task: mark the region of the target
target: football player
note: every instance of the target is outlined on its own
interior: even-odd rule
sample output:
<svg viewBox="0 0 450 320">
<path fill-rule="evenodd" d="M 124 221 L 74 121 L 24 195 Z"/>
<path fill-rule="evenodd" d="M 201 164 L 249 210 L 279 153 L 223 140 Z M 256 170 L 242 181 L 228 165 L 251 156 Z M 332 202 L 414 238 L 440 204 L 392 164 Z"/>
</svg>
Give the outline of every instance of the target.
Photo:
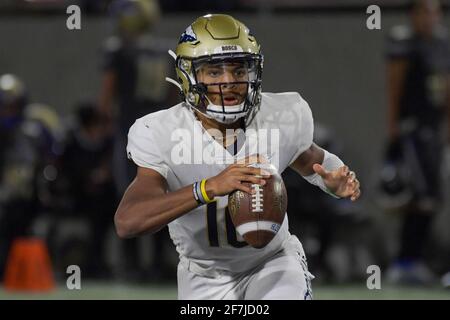
<svg viewBox="0 0 450 320">
<path fill-rule="evenodd" d="M 252 161 L 269 162 L 281 173 L 289 166 L 310 182 L 336 197 L 357 200 L 361 192 L 355 174 L 339 158 L 313 143 L 313 117 L 307 102 L 297 93 L 261 93 L 263 58 L 258 42 L 246 26 L 229 15 L 214 14 L 200 17 L 189 26 L 181 36 L 175 53 L 171 53 L 176 60 L 177 83 L 183 94 L 185 100 L 169 109 L 150 114 L 137 120 L 129 130 L 127 152 L 138 167 L 137 175 L 124 194 L 115 216 L 116 229 L 119 236 L 126 238 L 157 231 L 167 224 L 180 258 L 178 269 L 178 299 L 312 299 L 310 281 L 313 277 L 308 271 L 305 255 L 301 243 L 289 230 L 287 217 L 271 242 L 261 250 L 250 247 L 236 231 L 231 221 L 227 208 L 228 194 L 237 189 L 250 193 L 254 192 L 242 182 L 263 185 L 270 173 L 255 166 L 248 166 Z M 269 136 L 274 137 L 269 143 L 260 143 Z M 202 146 L 199 154 L 198 145 Z"/>
<path fill-rule="evenodd" d="M 114 27 L 114 34 L 108 37 L 104 43 L 103 49 L 103 68 L 102 81 L 98 104 L 99 109 L 104 117 L 110 120 L 107 126 L 111 129 L 115 127 L 113 158 L 114 181 L 118 196 L 123 194 L 136 174 L 136 166 L 128 160 L 124 150 L 127 144 L 127 134 L 130 127 L 134 122 L 138 118 L 176 103 L 179 97 L 178 90 L 166 82 L 165 78 L 172 68 L 172 60 L 167 54 L 167 50 L 172 46 L 172 41 L 161 37 L 156 38 L 153 32 L 160 19 L 160 9 L 157 0 L 113 0 L 109 6 L 109 10 Z M 142 269 L 143 262 L 140 253 L 140 240 L 135 238 L 121 241 L 120 246 L 125 255 L 121 270 L 127 270 L 125 278 L 130 281 L 146 281 L 149 273 L 159 273 L 164 275 L 165 265 L 164 250 L 170 242 L 169 233 L 165 230 L 154 235 L 151 240 L 153 252 L 160 251 L 160 262 L 150 266 L 151 271 Z"/>
<path fill-rule="evenodd" d="M 444 146 L 450 142 L 450 130 L 446 138 L 444 133 L 450 119 L 450 84 L 449 80 L 450 66 L 450 44 L 447 30 L 442 21 L 442 10 L 440 2 L 436 0 L 415 0 L 410 2 L 409 8 L 410 22 L 405 25 L 397 25 L 393 27 L 387 39 L 386 53 L 388 101 L 388 135 L 386 159 L 380 185 L 381 193 L 387 201 L 389 211 L 395 211 L 402 214 L 402 224 L 399 236 L 399 249 L 394 260 L 386 273 L 388 282 L 399 284 L 415 284 L 428 285 L 437 281 L 427 262 L 427 241 L 432 233 L 433 221 L 443 207 L 445 198 L 442 177 Z"/>
<path fill-rule="evenodd" d="M 10 247 L 15 239 L 32 235 L 34 223 L 43 212 L 53 212 L 57 208 L 55 195 L 58 191 L 59 150 L 61 149 L 61 140 L 62 128 L 60 118 L 51 107 L 38 103 L 30 103 L 29 91 L 24 81 L 14 74 L 1 74 L 0 79 L 0 217 L 0 279 L 3 279 Z"/>
</svg>

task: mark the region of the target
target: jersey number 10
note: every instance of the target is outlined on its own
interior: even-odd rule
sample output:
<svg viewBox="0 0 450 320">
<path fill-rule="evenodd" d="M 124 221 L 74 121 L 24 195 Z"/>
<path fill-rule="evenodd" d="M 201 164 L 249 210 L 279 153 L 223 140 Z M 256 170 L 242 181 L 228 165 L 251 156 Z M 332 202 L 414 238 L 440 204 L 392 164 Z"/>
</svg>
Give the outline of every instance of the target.
<svg viewBox="0 0 450 320">
<path fill-rule="evenodd" d="M 219 241 L 217 221 L 217 202 L 215 201 L 207 204 L 207 217 L 208 235 L 210 246 L 215 247 L 219 247 Z M 222 210 L 226 210 L 225 211 L 226 235 L 228 244 L 236 248 L 241 248 L 248 245 L 245 241 L 238 241 L 237 238 L 236 230 L 234 226 L 227 206 Z"/>
</svg>

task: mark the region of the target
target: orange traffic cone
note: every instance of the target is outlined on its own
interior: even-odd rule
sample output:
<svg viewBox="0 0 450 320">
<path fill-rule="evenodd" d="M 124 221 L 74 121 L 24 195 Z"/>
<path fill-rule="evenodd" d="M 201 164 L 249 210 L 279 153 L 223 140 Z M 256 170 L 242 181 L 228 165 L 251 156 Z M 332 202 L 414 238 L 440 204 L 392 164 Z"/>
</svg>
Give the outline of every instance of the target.
<svg viewBox="0 0 450 320">
<path fill-rule="evenodd" d="M 13 243 L 10 250 L 5 271 L 4 285 L 6 289 L 11 290 L 38 291 L 47 291 L 53 289 L 55 286 L 54 276 L 46 244 L 42 239 L 36 238 L 17 238 Z"/>
</svg>

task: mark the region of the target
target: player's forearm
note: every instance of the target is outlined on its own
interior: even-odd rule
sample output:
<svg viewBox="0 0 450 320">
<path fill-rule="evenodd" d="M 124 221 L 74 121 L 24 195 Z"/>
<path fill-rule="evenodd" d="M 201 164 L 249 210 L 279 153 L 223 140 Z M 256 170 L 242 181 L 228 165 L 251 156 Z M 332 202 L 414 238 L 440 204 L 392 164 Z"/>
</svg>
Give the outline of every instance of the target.
<svg viewBox="0 0 450 320">
<path fill-rule="evenodd" d="M 324 158 L 324 153 L 323 148 L 318 147 L 314 142 L 310 147 L 301 154 L 299 156 L 291 165 L 290 167 L 295 171 L 302 176 L 306 176 L 314 174 L 313 165 L 316 163 L 322 163 Z"/>
<path fill-rule="evenodd" d="M 192 184 L 176 191 L 143 199 L 129 201 L 120 204 L 115 217 L 115 224 L 118 235 L 122 238 L 130 238 L 147 233 L 155 233 L 172 221 L 181 216 L 187 213 L 198 206 L 198 204 L 193 195 Z"/>
<path fill-rule="evenodd" d="M 112 107 L 115 88 L 116 78 L 115 74 L 110 71 L 104 74 L 103 77 L 100 94 L 98 98 L 98 102 L 99 108 L 103 115 L 112 116 Z"/>
<path fill-rule="evenodd" d="M 399 134 L 399 119 L 400 101 L 403 90 L 402 90 L 406 72 L 407 65 L 405 61 L 392 61 L 388 63 L 387 70 L 387 80 L 388 102 L 388 128 L 389 138 L 392 140 L 396 138 Z"/>
<path fill-rule="evenodd" d="M 398 101 L 395 97 L 391 97 L 389 102 L 388 113 L 388 130 L 389 138 L 390 140 L 394 140 L 399 134 L 399 111 L 398 113 L 399 107 Z"/>
<path fill-rule="evenodd" d="M 447 125 L 447 142 L 449 145 L 450 141 L 450 75 L 447 75 L 446 78 L 446 107 Z"/>
</svg>

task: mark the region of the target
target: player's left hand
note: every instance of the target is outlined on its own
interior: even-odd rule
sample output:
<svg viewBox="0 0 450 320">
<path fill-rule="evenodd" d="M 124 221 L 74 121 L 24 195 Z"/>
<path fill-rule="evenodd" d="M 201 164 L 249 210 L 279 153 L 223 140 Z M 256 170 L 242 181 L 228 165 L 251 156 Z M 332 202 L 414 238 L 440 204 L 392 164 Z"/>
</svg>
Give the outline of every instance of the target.
<svg viewBox="0 0 450 320">
<path fill-rule="evenodd" d="M 354 171 L 349 170 L 348 166 L 343 166 L 336 170 L 328 171 L 320 164 L 313 164 L 313 170 L 322 177 L 325 185 L 328 189 L 336 195 L 342 198 L 346 198 L 350 197 L 351 201 L 356 201 L 360 197 L 361 193 L 360 188 L 360 183 L 356 176 Z"/>
</svg>

